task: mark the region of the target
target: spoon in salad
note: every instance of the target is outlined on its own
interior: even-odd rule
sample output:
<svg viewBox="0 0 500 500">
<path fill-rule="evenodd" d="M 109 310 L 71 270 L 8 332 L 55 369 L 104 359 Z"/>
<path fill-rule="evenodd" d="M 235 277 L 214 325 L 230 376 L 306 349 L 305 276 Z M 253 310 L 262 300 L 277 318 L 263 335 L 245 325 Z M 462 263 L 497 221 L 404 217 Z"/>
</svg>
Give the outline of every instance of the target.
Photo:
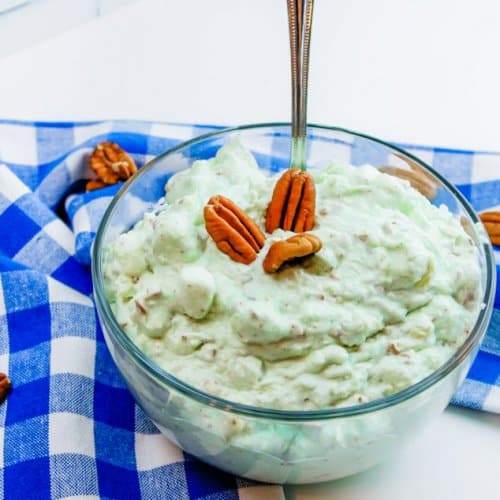
<svg viewBox="0 0 500 500">
<path fill-rule="evenodd" d="M 308 81 L 309 51 L 313 10 L 314 0 L 287 0 L 290 44 L 291 68 L 292 98 L 292 133 L 290 166 L 306 170 L 307 149 L 306 144 L 307 122 L 307 101 Z"/>
</svg>

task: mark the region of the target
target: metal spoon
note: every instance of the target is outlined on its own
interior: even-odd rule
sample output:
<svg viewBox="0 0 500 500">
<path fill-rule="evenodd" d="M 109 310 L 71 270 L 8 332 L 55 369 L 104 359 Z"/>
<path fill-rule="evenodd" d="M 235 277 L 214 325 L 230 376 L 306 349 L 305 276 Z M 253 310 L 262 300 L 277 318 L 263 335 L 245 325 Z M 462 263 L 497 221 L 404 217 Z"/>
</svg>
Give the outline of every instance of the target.
<svg viewBox="0 0 500 500">
<path fill-rule="evenodd" d="M 290 43 L 291 69 L 292 95 L 292 135 L 290 167 L 296 167 L 306 170 L 306 157 L 307 101 L 309 53 L 312 19 L 314 0 L 287 0 Z"/>
</svg>

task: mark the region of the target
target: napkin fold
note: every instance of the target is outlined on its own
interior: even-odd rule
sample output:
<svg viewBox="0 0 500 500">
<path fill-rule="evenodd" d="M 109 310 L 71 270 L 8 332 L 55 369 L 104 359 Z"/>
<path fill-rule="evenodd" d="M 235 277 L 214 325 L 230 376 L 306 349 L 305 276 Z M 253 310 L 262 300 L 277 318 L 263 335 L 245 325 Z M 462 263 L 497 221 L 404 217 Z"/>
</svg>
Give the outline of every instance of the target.
<svg viewBox="0 0 500 500">
<path fill-rule="evenodd" d="M 132 399 L 108 352 L 96 316 L 91 294 L 90 247 L 103 214 L 119 185 L 84 194 L 85 179 L 92 177 L 87 165 L 87 156 L 100 141 L 108 140 L 119 143 L 134 159 L 139 167 L 158 154 L 184 140 L 217 129 L 211 126 L 127 121 L 72 123 L 43 123 L 0 120 L 0 370 L 10 375 L 14 388 L 6 403 L 0 406 L 0 497 L 5 498 L 31 498 L 35 490 L 39 498 L 79 496 L 119 498 L 152 498 L 283 499 L 282 487 L 263 485 L 231 476 L 200 462 L 182 451 L 162 436 Z M 500 154 L 405 145 L 399 145 L 431 164 L 459 188 L 477 210 L 500 207 Z M 454 396 L 453 403 L 476 409 L 500 413 L 500 295 L 497 291 L 492 322 L 476 359 L 465 381 Z M 496 248 L 496 261 L 500 265 L 500 252 Z M 371 161 L 368 151 L 363 161 Z"/>
</svg>

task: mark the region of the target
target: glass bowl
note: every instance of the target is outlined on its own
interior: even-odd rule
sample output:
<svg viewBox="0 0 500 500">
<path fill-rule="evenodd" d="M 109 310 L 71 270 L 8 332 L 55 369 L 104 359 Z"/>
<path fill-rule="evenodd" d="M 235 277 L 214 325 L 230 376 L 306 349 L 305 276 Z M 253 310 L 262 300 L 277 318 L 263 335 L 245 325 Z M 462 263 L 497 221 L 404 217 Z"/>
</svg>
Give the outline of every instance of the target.
<svg viewBox="0 0 500 500">
<path fill-rule="evenodd" d="M 284 411 L 247 406 L 215 397 L 183 382 L 162 369 L 142 353 L 119 326 L 106 299 L 103 284 L 103 247 L 134 225 L 164 194 L 165 183 L 172 174 L 188 167 L 196 160 L 212 158 L 219 148 L 236 137 L 254 154 L 260 167 L 276 172 L 288 167 L 290 144 L 290 124 L 251 125 L 210 133 L 184 143 L 155 158 L 123 186 L 107 209 L 94 242 L 92 260 L 92 276 L 97 309 L 107 345 L 116 364 L 137 402 L 165 435 L 186 451 L 204 461 L 231 473 L 260 481 L 279 483 L 306 483 L 330 480 L 353 474 L 368 468 L 395 454 L 433 418 L 442 411 L 465 376 L 474 358 L 491 316 L 495 282 L 493 253 L 477 216 L 458 190 L 423 162 L 402 150 L 374 138 L 338 128 L 319 126 L 308 126 L 308 168 L 320 168 L 332 160 L 358 165 L 369 163 L 376 167 L 389 165 L 422 170 L 431 176 L 438 190 L 433 203 L 444 204 L 459 218 L 477 246 L 481 275 L 482 305 L 474 327 L 463 344 L 443 366 L 421 381 L 393 395 L 357 406 L 315 411 Z"/>
</svg>

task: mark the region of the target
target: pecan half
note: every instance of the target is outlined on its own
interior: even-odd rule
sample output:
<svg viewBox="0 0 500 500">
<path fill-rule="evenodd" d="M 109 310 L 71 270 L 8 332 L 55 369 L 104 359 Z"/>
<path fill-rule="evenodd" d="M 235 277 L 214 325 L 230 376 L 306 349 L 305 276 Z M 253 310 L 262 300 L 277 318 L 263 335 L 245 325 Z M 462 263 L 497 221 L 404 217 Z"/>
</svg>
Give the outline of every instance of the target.
<svg viewBox="0 0 500 500">
<path fill-rule="evenodd" d="M 319 251 L 322 247 L 322 241 L 311 233 L 299 233 L 285 240 L 275 242 L 271 245 L 267 254 L 263 262 L 263 267 L 266 273 L 271 273 L 276 272 L 283 264 L 294 259 L 309 256 Z"/>
<path fill-rule="evenodd" d="M 421 176 L 425 178 L 431 184 L 436 187 L 440 185 L 433 176 L 421 167 L 421 165 L 414 160 L 410 158 L 403 154 L 394 153 L 396 154 L 394 155 L 408 165 L 409 169 L 417 173 Z"/>
<path fill-rule="evenodd" d="M 309 231 L 314 227 L 315 207 L 315 201 L 316 195 L 314 181 L 310 174 L 297 168 L 292 168 L 284 172 L 276 184 L 273 192 L 272 199 L 268 207 L 266 217 L 266 231 L 272 233 L 275 229 L 280 228 L 297 232 Z"/>
<path fill-rule="evenodd" d="M 118 144 L 111 142 L 103 142 L 98 144 L 89 158 L 89 165 L 91 169 L 95 171 L 99 179 L 106 184 L 114 184 L 126 180 L 136 172 L 137 168 L 134 161 Z"/>
<path fill-rule="evenodd" d="M 493 245 L 500 246 L 500 211 L 485 211 L 487 212 L 480 213 L 479 216 L 484 225 L 487 232 Z"/>
<path fill-rule="evenodd" d="M 86 186 L 86 191 L 88 192 L 103 188 L 109 185 L 105 183 L 102 180 L 98 179 L 92 179 L 87 181 Z"/>
<path fill-rule="evenodd" d="M 5 400 L 10 391 L 12 386 L 11 382 L 9 378 L 6 374 L 2 373 L 0 373 L 0 404 L 2 404 Z"/>
<path fill-rule="evenodd" d="M 436 182 L 431 180 L 430 176 L 425 173 L 414 168 L 410 170 L 392 166 L 382 166 L 378 168 L 379 171 L 408 181 L 412 187 L 418 191 L 424 196 L 430 200 L 434 199 L 436 195 L 436 189 L 437 185 Z"/>
<path fill-rule="evenodd" d="M 240 263 L 248 264 L 256 259 L 257 254 L 264 244 L 265 238 L 256 223 L 242 210 L 232 201 L 220 195 L 210 198 L 207 204 L 204 208 L 205 227 L 219 249 L 233 260 Z"/>
</svg>

